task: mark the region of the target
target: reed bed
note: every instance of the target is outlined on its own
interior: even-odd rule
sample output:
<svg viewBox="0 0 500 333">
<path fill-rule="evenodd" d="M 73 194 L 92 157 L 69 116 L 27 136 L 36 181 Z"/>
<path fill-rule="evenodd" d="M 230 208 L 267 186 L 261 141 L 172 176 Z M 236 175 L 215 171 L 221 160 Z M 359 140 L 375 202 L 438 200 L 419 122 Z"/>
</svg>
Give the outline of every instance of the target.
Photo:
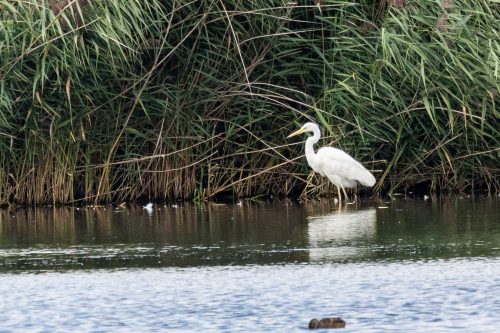
<svg viewBox="0 0 500 333">
<path fill-rule="evenodd" d="M 498 110 L 500 55 L 500 7 L 497 1 L 327 1 L 239 1 L 107 0 L 26 1 L 0 0 L 0 203 L 63 203 L 193 199 L 199 201 L 229 196 L 236 197 L 301 194 L 311 196 L 330 194 L 332 187 L 308 172 L 301 142 L 285 140 L 286 135 L 308 119 L 318 122 L 323 128 L 323 145 L 336 145 L 360 159 L 377 176 L 376 194 L 420 188 L 431 191 L 496 193 L 500 190 L 500 160 Z"/>
</svg>

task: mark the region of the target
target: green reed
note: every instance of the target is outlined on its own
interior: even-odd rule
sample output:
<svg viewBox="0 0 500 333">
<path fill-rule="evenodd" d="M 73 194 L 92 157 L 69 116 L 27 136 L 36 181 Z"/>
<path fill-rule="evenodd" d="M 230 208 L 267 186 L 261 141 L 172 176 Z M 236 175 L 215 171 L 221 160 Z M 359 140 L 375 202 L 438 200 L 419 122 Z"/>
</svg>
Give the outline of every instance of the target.
<svg viewBox="0 0 500 333">
<path fill-rule="evenodd" d="M 484 190 L 492 193 L 499 190 L 498 111 L 496 107 L 499 93 L 499 5 L 492 1 L 443 1 L 423 5 L 417 1 L 370 2 L 314 1 L 191 1 L 21 1 L 0 0 L 0 199 L 1 203 L 64 203 L 122 201 L 142 199 L 209 199 L 213 197 L 299 194 L 316 195 L 331 192 L 329 184 L 310 175 L 302 157 L 302 143 L 285 140 L 286 135 L 309 118 L 323 126 L 324 143 L 339 146 L 363 161 L 379 180 L 375 191 L 397 191 L 421 184 L 433 190 L 450 191 Z"/>
</svg>

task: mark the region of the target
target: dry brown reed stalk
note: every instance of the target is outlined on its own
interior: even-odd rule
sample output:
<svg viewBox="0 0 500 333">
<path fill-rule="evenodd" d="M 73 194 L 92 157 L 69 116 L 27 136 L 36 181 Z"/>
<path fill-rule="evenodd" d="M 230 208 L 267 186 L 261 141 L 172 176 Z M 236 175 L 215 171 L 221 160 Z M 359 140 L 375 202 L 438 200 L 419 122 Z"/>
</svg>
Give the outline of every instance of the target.
<svg viewBox="0 0 500 333">
<path fill-rule="evenodd" d="M 392 6 L 398 9 L 404 8 L 406 5 L 406 0 L 392 0 L 391 3 Z"/>
<path fill-rule="evenodd" d="M 55 15 L 55 19 L 58 19 L 62 28 L 66 28 L 70 25 L 76 28 L 82 28 L 84 20 L 84 9 L 88 4 L 90 0 L 48 0 L 48 5 Z"/>
<path fill-rule="evenodd" d="M 207 199 L 229 189 L 237 187 L 241 193 L 247 193 L 243 189 L 246 187 L 251 192 L 253 186 L 258 186 L 266 178 L 262 178 L 262 175 L 268 174 L 275 169 L 281 168 L 285 165 L 291 162 L 300 158 L 301 157 L 297 157 L 288 161 L 283 162 L 279 164 L 269 167 L 245 177 L 238 175 L 238 179 L 230 182 L 220 187 L 213 189 L 213 192 L 209 193 Z M 253 183 L 249 182 L 249 180 L 256 181 Z M 247 187 L 252 186 L 249 188 Z"/>
</svg>

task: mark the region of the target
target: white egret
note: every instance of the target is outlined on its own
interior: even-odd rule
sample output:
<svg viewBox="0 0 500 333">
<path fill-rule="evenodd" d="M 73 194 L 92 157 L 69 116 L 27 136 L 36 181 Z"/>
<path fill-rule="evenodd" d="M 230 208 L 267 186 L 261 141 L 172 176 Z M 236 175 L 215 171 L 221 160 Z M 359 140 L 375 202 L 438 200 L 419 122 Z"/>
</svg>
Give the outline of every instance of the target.
<svg viewBox="0 0 500 333">
<path fill-rule="evenodd" d="M 339 204 L 341 204 L 341 196 L 340 189 L 342 189 L 347 201 L 347 194 L 344 188 L 351 188 L 356 187 L 359 182 L 362 185 L 370 187 L 374 185 L 376 181 L 374 177 L 366 168 L 344 151 L 331 147 L 322 147 L 315 153 L 313 145 L 318 142 L 321 136 L 320 129 L 316 123 L 308 122 L 299 129 L 288 136 L 289 138 L 305 132 L 312 132 L 313 136 L 309 137 L 306 141 L 305 146 L 305 153 L 308 164 L 313 170 L 323 176 L 325 176 L 337 187 L 339 200 Z"/>
</svg>

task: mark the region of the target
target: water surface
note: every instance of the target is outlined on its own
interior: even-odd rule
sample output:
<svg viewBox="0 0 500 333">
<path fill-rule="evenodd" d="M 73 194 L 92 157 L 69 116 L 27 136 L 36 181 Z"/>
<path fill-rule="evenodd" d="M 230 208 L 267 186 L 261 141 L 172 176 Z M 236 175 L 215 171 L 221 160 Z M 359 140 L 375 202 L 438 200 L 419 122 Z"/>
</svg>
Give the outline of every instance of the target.
<svg viewBox="0 0 500 333">
<path fill-rule="evenodd" d="M 367 201 L 339 209 L 330 201 L 259 203 L 244 202 L 236 205 L 156 205 L 150 211 L 137 207 L 38 208 L 0 211 L 0 332 L 65 332 L 71 330 L 80 332 L 195 331 L 231 332 L 240 331 L 292 332 L 306 330 L 309 319 L 340 315 L 348 324 L 344 331 L 361 332 L 441 331 L 496 332 L 500 310 L 500 212 L 497 199 L 474 199 L 450 198 L 439 200 L 394 200 L 390 202 Z"/>
</svg>

